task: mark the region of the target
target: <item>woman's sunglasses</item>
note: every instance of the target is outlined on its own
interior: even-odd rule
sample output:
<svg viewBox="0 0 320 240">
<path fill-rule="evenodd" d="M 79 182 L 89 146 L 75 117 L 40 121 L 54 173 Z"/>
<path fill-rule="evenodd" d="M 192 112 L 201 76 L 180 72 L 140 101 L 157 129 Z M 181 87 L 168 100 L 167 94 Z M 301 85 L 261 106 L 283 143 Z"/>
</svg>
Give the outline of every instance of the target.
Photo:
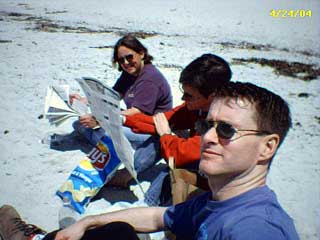
<svg viewBox="0 0 320 240">
<path fill-rule="evenodd" d="M 130 63 L 133 61 L 134 55 L 133 54 L 129 54 L 124 56 L 120 58 L 119 57 L 117 61 L 119 62 L 117 63 L 124 64 L 125 62 L 125 60 Z"/>
<path fill-rule="evenodd" d="M 266 135 L 271 134 L 271 133 L 267 131 L 263 131 L 247 129 L 238 129 L 234 127 L 230 124 L 222 121 L 204 120 L 198 120 L 195 125 L 195 129 L 199 134 L 204 135 L 209 129 L 214 128 L 216 129 L 217 134 L 219 138 L 227 140 L 234 140 L 243 136 L 248 135 Z M 242 131 L 249 131 L 254 133 L 243 134 L 236 138 L 236 134 Z"/>
</svg>

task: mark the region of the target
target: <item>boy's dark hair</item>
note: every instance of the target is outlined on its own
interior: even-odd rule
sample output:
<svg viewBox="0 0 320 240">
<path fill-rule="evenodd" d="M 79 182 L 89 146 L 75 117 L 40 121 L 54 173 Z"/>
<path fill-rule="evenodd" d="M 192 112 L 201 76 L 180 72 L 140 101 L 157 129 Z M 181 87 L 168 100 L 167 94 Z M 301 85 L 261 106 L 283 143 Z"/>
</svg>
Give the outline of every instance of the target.
<svg viewBox="0 0 320 240">
<path fill-rule="evenodd" d="M 153 57 L 149 54 L 147 49 L 136 37 L 131 34 L 127 34 L 118 40 L 114 47 L 112 62 L 114 66 L 117 65 L 118 61 L 118 50 L 120 46 L 124 46 L 135 51 L 135 52 L 139 53 L 143 52 L 144 53 L 144 57 L 143 59 L 145 64 L 147 64 L 152 63 Z M 123 70 L 120 64 L 118 64 L 118 70 L 121 71 Z"/>
<path fill-rule="evenodd" d="M 290 110 L 287 102 L 278 95 L 264 88 L 255 85 L 251 83 L 243 82 L 231 82 L 226 86 L 224 86 L 216 90 L 213 94 L 215 98 L 220 97 L 229 97 L 233 99 L 246 100 L 250 102 L 255 107 L 256 113 L 256 119 L 258 130 L 265 131 L 272 133 L 278 134 L 280 138 L 279 146 L 280 146 L 292 125 Z"/>
<path fill-rule="evenodd" d="M 188 85 L 198 90 L 203 96 L 207 98 L 216 88 L 222 85 L 228 84 L 231 78 L 232 74 L 229 64 L 225 60 L 220 57 L 213 54 L 205 54 L 194 60 L 187 66 L 183 70 L 180 76 L 179 82 L 184 85 Z"/>
</svg>

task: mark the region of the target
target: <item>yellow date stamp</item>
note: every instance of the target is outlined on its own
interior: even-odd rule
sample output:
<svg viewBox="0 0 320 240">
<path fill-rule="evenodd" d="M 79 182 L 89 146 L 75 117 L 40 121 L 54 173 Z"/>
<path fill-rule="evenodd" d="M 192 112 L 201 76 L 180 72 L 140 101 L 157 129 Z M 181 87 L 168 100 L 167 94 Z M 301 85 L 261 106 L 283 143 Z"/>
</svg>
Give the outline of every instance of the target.
<svg viewBox="0 0 320 240">
<path fill-rule="evenodd" d="M 299 18 L 312 17 L 312 10 L 299 9 L 295 10 L 291 9 L 289 10 L 283 9 L 279 9 L 277 10 L 274 9 L 270 10 L 270 16 L 276 18 Z"/>
</svg>

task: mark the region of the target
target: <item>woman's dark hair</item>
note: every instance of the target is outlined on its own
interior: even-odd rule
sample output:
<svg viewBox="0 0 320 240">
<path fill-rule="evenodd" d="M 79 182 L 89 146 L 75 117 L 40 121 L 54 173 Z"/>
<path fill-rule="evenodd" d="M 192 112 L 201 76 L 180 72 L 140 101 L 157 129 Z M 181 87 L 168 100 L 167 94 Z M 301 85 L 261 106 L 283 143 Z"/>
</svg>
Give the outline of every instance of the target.
<svg viewBox="0 0 320 240">
<path fill-rule="evenodd" d="M 128 34 L 118 40 L 114 47 L 112 63 L 115 65 L 118 63 L 118 50 L 120 46 L 123 46 L 133 50 L 138 53 L 144 52 L 144 57 L 143 59 L 145 64 L 147 64 L 152 63 L 153 57 L 149 54 L 147 49 L 136 37 L 131 34 Z M 121 71 L 123 70 L 120 64 L 118 64 L 118 70 Z"/>
<path fill-rule="evenodd" d="M 222 58 L 216 55 L 212 54 L 205 54 L 194 60 L 187 66 L 183 70 L 180 76 L 179 82 L 182 84 L 188 85 L 198 90 L 203 96 L 207 98 L 214 90 L 222 85 L 228 84 L 231 78 L 232 74 L 229 64 Z"/>
</svg>

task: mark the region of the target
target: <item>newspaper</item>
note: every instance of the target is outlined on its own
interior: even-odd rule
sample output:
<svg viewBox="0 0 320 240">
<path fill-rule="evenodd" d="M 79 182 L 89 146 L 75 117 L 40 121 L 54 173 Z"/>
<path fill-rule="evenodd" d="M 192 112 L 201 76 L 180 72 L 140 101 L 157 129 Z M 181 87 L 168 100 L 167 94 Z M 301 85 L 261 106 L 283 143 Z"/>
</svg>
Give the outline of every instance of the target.
<svg viewBox="0 0 320 240">
<path fill-rule="evenodd" d="M 45 102 L 44 116 L 46 117 L 51 125 L 59 126 L 63 123 L 68 119 L 72 117 L 78 117 L 85 114 L 89 113 L 88 107 L 83 103 L 76 99 L 74 100 L 72 105 L 70 104 L 69 99 L 69 85 L 61 85 L 59 86 L 52 86 L 48 87 Z"/>
<path fill-rule="evenodd" d="M 68 198 L 73 208 L 80 213 L 84 212 L 91 199 L 95 196 L 102 186 L 110 180 L 121 163 L 125 166 L 137 183 L 139 188 L 144 196 L 143 188 L 137 178 L 137 174 L 134 169 L 133 150 L 130 143 L 123 133 L 122 122 L 120 112 L 120 97 L 118 93 L 95 78 L 84 77 L 77 80 L 87 98 L 87 104 L 74 98 L 71 106 L 69 100 L 69 87 L 66 85 L 48 87 L 47 94 L 45 101 L 45 116 L 49 121 L 50 124 L 58 126 L 71 117 L 77 117 L 89 113 L 93 115 L 100 124 L 97 128 L 102 127 L 106 133 L 88 155 L 86 159 L 83 159 L 73 170 L 67 179 L 57 191 L 56 193 L 61 199 Z"/>
<path fill-rule="evenodd" d="M 111 138 L 118 156 L 121 161 L 136 181 L 140 188 L 143 193 L 141 185 L 137 179 L 137 174 L 133 166 L 133 150 L 130 143 L 123 133 L 121 116 L 120 115 L 121 108 L 120 107 L 120 101 L 121 99 L 118 93 L 111 88 L 104 84 L 100 81 L 96 79 L 87 77 L 82 77 L 84 78 L 76 79 L 80 85 L 87 98 L 90 108 L 92 114 L 96 119 L 109 137 Z"/>
</svg>

